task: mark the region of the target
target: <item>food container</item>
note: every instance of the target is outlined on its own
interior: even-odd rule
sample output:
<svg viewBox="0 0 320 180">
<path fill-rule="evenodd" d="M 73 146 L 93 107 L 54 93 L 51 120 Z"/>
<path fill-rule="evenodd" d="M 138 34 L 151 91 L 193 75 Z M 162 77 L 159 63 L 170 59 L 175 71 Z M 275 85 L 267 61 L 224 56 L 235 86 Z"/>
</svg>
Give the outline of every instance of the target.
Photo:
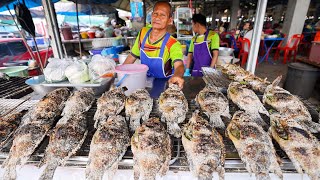
<svg viewBox="0 0 320 180">
<path fill-rule="evenodd" d="M 87 33 L 90 39 L 91 37 L 91 39 L 95 38 L 95 31 L 88 31 Z"/>
<path fill-rule="evenodd" d="M 225 47 L 219 47 L 219 56 L 231 56 L 234 51 L 234 49 Z"/>
<path fill-rule="evenodd" d="M 59 29 L 61 29 L 61 32 L 63 36 L 64 40 L 72 40 L 73 39 L 72 30 L 71 32 L 71 27 L 69 26 L 63 26 Z"/>
<path fill-rule="evenodd" d="M 82 39 L 88 39 L 88 36 L 87 32 L 83 31 L 85 32 L 81 32 L 80 34 Z"/>
<path fill-rule="evenodd" d="M 0 72 L 5 73 L 9 76 L 11 77 L 15 76 L 24 77 L 28 76 L 28 66 L 12 66 L 8 67 L 0 67 Z"/>
<path fill-rule="evenodd" d="M 42 83 L 46 80 L 45 79 L 44 75 L 38 75 L 40 76 L 35 76 L 31 78 L 26 80 L 25 83 L 31 87 L 34 91 L 36 93 L 40 95 L 45 95 L 50 92 L 60 87 L 52 87 L 44 86 L 40 83 Z"/>
<path fill-rule="evenodd" d="M 129 54 L 118 54 L 119 62 L 119 64 L 123 64 L 126 59 L 128 55 Z"/>
<path fill-rule="evenodd" d="M 27 66 L 28 64 L 28 60 L 19 60 L 15 61 L 11 61 L 4 63 L 3 62 L 3 66 L 7 67 L 18 66 Z"/>
<path fill-rule="evenodd" d="M 148 66 L 143 64 L 123 64 L 125 65 L 120 65 L 115 68 L 115 72 L 116 72 L 118 76 L 118 80 L 122 79 L 123 76 L 127 74 L 128 75 L 123 81 L 120 86 L 122 87 L 126 86 L 128 90 L 124 92 L 127 96 L 129 95 L 137 89 L 144 88 L 145 88 L 146 84 L 147 75 L 147 71 L 149 70 Z"/>
</svg>

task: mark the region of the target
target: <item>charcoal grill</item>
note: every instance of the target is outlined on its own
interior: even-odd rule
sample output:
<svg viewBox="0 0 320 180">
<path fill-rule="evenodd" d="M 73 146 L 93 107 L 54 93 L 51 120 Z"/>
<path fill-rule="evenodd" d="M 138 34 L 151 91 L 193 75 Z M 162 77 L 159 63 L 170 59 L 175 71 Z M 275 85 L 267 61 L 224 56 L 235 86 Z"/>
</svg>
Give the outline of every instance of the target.
<svg viewBox="0 0 320 180">
<path fill-rule="evenodd" d="M 30 86 L 29 86 L 24 82 L 29 78 L 27 77 L 10 77 L 10 80 L 0 79 L 0 98 L 13 99 L 18 99 L 24 96 L 33 92 L 33 91 Z"/>
</svg>

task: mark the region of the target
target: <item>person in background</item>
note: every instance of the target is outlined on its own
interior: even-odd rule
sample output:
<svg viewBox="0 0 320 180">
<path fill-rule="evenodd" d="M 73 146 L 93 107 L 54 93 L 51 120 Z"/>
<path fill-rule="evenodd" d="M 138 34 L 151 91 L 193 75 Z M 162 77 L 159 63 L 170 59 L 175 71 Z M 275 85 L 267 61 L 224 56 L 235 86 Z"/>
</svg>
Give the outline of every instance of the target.
<svg viewBox="0 0 320 180">
<path fill-rule="evenodd" d="M 317 32 L 315 36 L 314 41 L 320 41 L 320 19 L 315 25 L 315 29 Z"/>
<path fill-rule="evenodd" d="M 124 63 L 125 64 L 130 64 L 134 63 L 137 58 L 140 58 L 142 64 L 146 64 L 149 68 L 148 75 L 157 78 L 170 78 L 168 82 L 176 84 L 182 89 L 184 84 L 183 73 L 184 73 L 183 56 L 181 45 L 177 40 L 170 35 L 167 31 L 168 26 L 173 23 L 172 14 L 172 8 L 170 4 L 166 1 L 159 1 L 154 4 L 151 23 L 153 28 L 143 27 L 139 33 L 134 45 L 131 50 L 131 55 L 130 53 Z"/>
<path fill-rule="evenodd" d="M 218 58 L 219 46 L 220 42 L 219 36 L 217 33 L 206 28 L 206 18 L 204 15 L 200 14 L 194 14 L 192 18 L 192 28 L 195 33 L 196 33 L 196 36 L 192 38 L 189 49 L 188 54 L 188 58 L 186 68 L 186 70 L 184 74 L 185 76 L 189 76 L 192 74 L 192 76 L 202 76 L 201 66 L 202 67 L 215 67 Z M 194 65 L 192 71 L 190 69 L 192 62 L 194 62 Z"/>
<path fill-rule="evenodd" d="M 239 34 L 239 35 L 242 39 L 248 31 L 249 31 L 251 27 L 251 23 L 248 21 L 249 22 L 245 22 L 242 28 L 242 29 Z"/>
</svg>

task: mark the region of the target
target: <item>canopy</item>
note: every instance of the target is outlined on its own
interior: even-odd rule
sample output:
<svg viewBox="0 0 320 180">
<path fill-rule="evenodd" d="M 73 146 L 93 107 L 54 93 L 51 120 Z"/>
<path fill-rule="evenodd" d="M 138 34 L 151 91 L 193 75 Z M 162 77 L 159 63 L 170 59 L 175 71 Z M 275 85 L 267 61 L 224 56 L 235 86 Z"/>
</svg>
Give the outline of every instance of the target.
<svg viewBox="0 0 320 180">
<path fill-rule="evenodd" d="M 14 9 L 14 3 L 15 5 L 17 1 L 20 1 L 18 0 L 1 0 L 0 3 L 0 12 L 5 11 L 7 10 L 6 4 L 7 6 L 7 3 L 10 9 Z M 25 0 L 25 3 L 28 8 L 34 8 L 32 7 L 42 6 L 41 1 L 42 0 Z M 51 2 L 55 3 L 61 0 L 51 0 Z M 22 2 L 21 0 L 20 2 Z"/>
</svg>

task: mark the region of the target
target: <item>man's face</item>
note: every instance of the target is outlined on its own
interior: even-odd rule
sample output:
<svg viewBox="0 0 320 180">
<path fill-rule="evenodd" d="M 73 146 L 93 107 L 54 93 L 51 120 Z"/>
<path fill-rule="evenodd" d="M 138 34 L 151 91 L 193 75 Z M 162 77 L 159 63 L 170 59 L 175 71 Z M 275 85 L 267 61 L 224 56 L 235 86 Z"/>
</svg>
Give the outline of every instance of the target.
<svg viewBox="0 0 320 180">
<path fill-rule="evenodd" d="M 249 23 L 245 23 L 244 27 L 243 28 L 243 29 L 248 30 L 250 25 Z"/>
<path fill-rule="evenodd" d="M 199 27 L 199 23 L 196 23 L 192 21 L 192 29 L 194 33 L 200 33 L 198 31 Z"/>
<path fill-rule="evenodd" d="M 155 29 L 166 29 L 168 25 L 172 23 L 172 18 L 170 16 L 170 9 L 167 5 L 163 4 L 157 4 L 155 8 L 154 6 L 154 10 L 152 14 L 152 27 Z"/>
</svg>

